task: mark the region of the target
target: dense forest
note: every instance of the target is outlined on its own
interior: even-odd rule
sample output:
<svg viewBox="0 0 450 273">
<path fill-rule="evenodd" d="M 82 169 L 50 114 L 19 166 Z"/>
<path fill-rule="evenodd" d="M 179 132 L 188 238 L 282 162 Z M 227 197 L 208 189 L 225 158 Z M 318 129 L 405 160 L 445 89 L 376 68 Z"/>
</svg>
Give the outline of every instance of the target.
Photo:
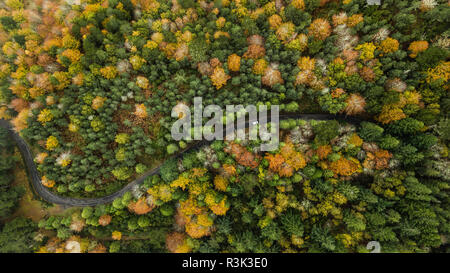
<svg viewBox="0 0 450 273">
<path fill-rule="evenodd" d="M 0 119 L 8 120 L 31 147 L 42 184 L 51 191 L 63 197 L 96 198 L 116 192 L 154 167 L 162 164 L 160 171 L 110 203 L 93 207 L 71 208 L 59 213 L 48 213 L 36 221 L 15 213 L 25 189 L 14 184 L 14 170 L 20 167 L 21 158 L 5 129 L 0 131 L 0 252 L 369 252 L 366 246 L 369 241 L 380 241 L 382 252 L 449 252 L 450 218 L 450 164 L 447 156 L 450 134 L 449 108 L 450 46 L 449 33 L 450 3 L 446 0 L 381 1 L 381 5 L 369 5 L 363 0 L 7 0 L 0 2 Z M 279 106 L 282 114 L 318 113 L 351 117 L 361 121 L 288 119 L 280 121 L 280 145 L 276 151 L 264 152 L 259 149 L 260 140 L 215 141 L 175 158 L 170 157 L 193 145 L 193 141 L 176 141 L 171 137 L 172 109 L 181 102 L 193 108 L 194 97 L 202 97 L 204 105 L 233 105 Z M 223 124 L 234 120 L 237 116 L 223 116 Z M 53 206 L 42 201 L 45 208 Z"/>
</svg>

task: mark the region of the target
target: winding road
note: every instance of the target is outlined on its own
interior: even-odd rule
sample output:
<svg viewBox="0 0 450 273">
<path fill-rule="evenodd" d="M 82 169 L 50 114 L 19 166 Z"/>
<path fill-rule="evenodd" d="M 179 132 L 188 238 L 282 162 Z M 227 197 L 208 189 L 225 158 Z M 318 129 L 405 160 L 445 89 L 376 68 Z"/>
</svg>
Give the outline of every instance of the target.
<svg viewBox="0 0 450 273">
<path fill-rule="evenodd" d="M 41 183 L 39 172 L 37 170 L 31 150 L 29 146 L 26 142 L 17 132 L 13 130 L 13 127 L 9 121 L 0 119 L 0 127 L 7 129 L 11 137 L 16 143 L 23 158 L 24 163 L 26 167 L 35 193 L 47 202 L 62 205 L 66 207 L 79 207 L 94 206 L 111 202 L 133 188 L 133 186 L 143 183 L 146 178 L 152 175 L 159 173 L 162 164 L 146 172 L 142 176 L 131 182 L 118 191 L 107 196 L 96 198 L 75 198 L 60 196 L 50 190 Z M 293 119 L 316 120 L 339 120 L 354 124 L 358 124 L 362 121 L 362 119 L 350 117 L 342 115 L 318 114 L 282 114 L 277 116 L 279 120 Z M 194 144 L 169 158 L 179 158 L 185 153 L 196 149 L 204 145 L 212 142 L 213 141 L 201 140 L 203 141 L 198 141 Z M 248 127 L 248 120 L 246 123 L 246 127 Z"/>
</svg>

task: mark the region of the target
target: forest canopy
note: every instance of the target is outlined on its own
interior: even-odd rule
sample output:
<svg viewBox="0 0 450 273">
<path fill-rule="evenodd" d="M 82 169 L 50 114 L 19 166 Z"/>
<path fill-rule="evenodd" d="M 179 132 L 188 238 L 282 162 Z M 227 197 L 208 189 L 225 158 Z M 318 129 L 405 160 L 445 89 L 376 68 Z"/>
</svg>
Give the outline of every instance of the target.
<svg viewBox="0 0 450 273">
<path fill-rule="evenodd" d="M 160 171 L 110 203 L 91 207 L 72 208 L 60 214 L 47 214 L 37 223 L 20 216 L 12 217 L 25 190 L 14 185 L 13 171 L 20 159 L 5 130 L 0 130 L 0 252 L 367 252 L 367 242 L 379 241 L 383 252 L 449 252 L 450 215 L 448 146 L 450 137 L 449 108 L 449 27 L 450 3 L 446 0 L 382 0 L 380 5 L 370 5 L 363 0 L 6 0 L 0 3 L 0 119 L 8 120 L 31 148 L 41 183 L 48 190 L 64 198 L 99 198 L 114 193 L 160 164 Z M 283 114 L 327 114 L 330 120 L 292 118 L 280 121 L 280 147 L 275 151 L 261 152 L 258 140 L 215 141 L 186 153 L 178 154 L 196 143 L 192 141 L 175 141 L 170 134 L 175 118 L 171 116 L 172 109 L 181 102 L 192 108 L 194 97 L 202 97 L 204 105 L 279 106 Z M 223 117 L 224 123 L 235 118 Z"/>
</svg>

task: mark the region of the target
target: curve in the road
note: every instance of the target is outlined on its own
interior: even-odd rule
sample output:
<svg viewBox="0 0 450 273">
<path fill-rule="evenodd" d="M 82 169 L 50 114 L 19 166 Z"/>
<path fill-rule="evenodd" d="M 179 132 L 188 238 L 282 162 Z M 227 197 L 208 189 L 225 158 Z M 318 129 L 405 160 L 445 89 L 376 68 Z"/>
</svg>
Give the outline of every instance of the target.
<svg viewBox="0 0 450 273">
<path fill-rule="evenodd" d="M 33 156 L 29 146 L 26 142 L 13 128 L 10 122 L 6 120 L 0 119 L 0 127 L 7 129 L 11 137 L 16 143 L 23 158 L 24 163 L 27 169 L 34 192 L 44 200 L 51 203 L 62 205 L 69 207 L 80 207 L 93 206 L 112 202 L 115 199 L 121 196 L 126 192 L 132 189 L 133 186 L 143 183 L 146 178 L 152 175 L 159 173 L 162 164 L 146 172 L 142 176 L 131 182 L 118 191 L 107 196 L 96 198 L 75 198 L 60 196 L 46 188 L 41 182 L 41 180 L 35 164 Z M 278 116 L 279 120 L 293 119 L 316 120 L 340 120 L 354 124 L 359 124 L 362 120 L 360 119 L 341 115 L 319 114 L 284 114 Z M 202 140 L 197 142 L 193 145 L 171 157 L 172 158 L 177 158 L 181 156 L 186 152 L 191 151 L 211 142 L 213 141 Z M 246 123 L 246 127 L 248 127 L 248 120 Z"/>
</svg>

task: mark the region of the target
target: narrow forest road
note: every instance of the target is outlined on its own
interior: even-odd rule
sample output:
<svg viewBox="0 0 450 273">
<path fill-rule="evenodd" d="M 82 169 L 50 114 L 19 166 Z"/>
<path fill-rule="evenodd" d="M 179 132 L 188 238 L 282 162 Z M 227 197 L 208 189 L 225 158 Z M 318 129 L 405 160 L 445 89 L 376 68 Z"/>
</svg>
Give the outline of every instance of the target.
<svg viewBox="0 0 450 273">
<path fill-rule="evenodd" d="M 96 198 L 75 198 L 60 196 L 50 190 L 41 183 L 39 172 L 37 170 L 32 153 L 29 146 L 26 142 L 13 128 L 12 124 L 6 120 L 0 119 L 0 127 L 7 129 L 11 137 L 16 143 L 22 156 L 30 178 L 35 193 L 47 202 L 62 205 L 66 207 L 83 207 L 109 203 L 121 196 L 126 192 L 132 189 L 135 185 L 143 183 L 146 178 L 152 175 L 159 173 L 162 164 L 146 172 L 142 176 L 131 182 L 118 191 L 107 196 Z M 350 117 L 342 115 L 320 114 L 283 114 L 278 116 L 279 120 L 293 119 L 316 120 L 339 120 L 354 124 L 358 124 L 362 121 L 362 119 Z M 202 140 L 197 142 L 193 145 L 169 158 L 179 158 L 185 153 L 196 149 L 213 141 Z M 246 127 L 248 127 L 248 120 L 246 123 Z"/>
</svg>

